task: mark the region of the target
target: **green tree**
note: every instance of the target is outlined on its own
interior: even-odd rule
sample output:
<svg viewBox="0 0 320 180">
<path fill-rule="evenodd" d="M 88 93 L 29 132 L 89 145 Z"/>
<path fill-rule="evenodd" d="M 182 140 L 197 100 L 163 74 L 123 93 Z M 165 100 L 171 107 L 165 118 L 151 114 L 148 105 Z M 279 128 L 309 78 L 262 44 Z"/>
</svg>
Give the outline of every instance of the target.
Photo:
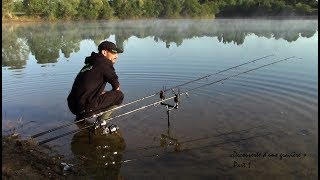
<svg viewBox="0 0 320 180">
<path fill-rule="evenodd" d="M 164 8 L 161 14 L 162 17 L 169 18 L 175 18 L 179 17 L 181 11 L 182 11 L 184 0 L 161 0 L 161 2 Z"/>
<path fill-rule="evenodd" d="M 19 12 L 17 13 L 25 13 L 26 11 L 26 9 L 24 5 L 22 0 L 18 0 L 20 1 L 14 1 L 14 8 L 13 12 L 15 13 Z"/>
<path fill-rule="evenodd" d="M 81 19 L 82 18 L 87 19 L 91 19 L 93 20 L 98 18 L 99 14 L 100 11 L 103 5 L 103 4 L 102 0 L 80 0 L 80 3 L 78 7 L 78 13 Z"/>
<path fill-rule="evenodd" d="M 143 7 L 143 16 L 149 18 L 154 18 L 159 17 L 161 12 L 163 9 L 163 7 L 160 1 L 158 0 L 144 0 Z"/>
<path fill-rule="evenodd" d="M 299 3 L 298 2 L 295 6 L 296 9 L 299 14 L 311 14 L 312 12 L 312 10 L 310 6 L 306 4 Z"/>
<path fill-rule="evenodd" d="M 2 0 L 2 17 L 7 17 L 11 18 L 13 17 L 12 13 L 14 8 L 14 1 L 12 0 Z"/>
<path fill-rule="evenodd" d="M 125 5 L 126 4 L 126 0 L 113 0 L 111 3 L 111 7 L 112 7 L 114 11 L 114 15 L 118 17 L 120 17 L 120 12 L 121 14 L 122 9 Z"/>
<path fill-rule="evenodd" d="M 202 15 L 203 15 L 202 7 L 197 0 L 185 0 L 183 6 L 182 11 L 181 9 L 181 14 L 186 17 L 198 17 Z"/>
<path fill-rule="evenodd" d="M 112 7 L 110 5 L 108 0 L 104 0 L 103 3 L 103 4 L 100 11 L 99 16 L 100 19 L 111 19 L 113 17 L 114 11 Z"/>
<path fill-rule="evenodd" d="M 121 19 L 129 19 L 142 17 L 143 11 L 142 12 L 144 1 L 138 0 L 113 0 L 113 6 L 112 6 L 115 12 L 115 15 Z"/>
<path fill-rule="evenodd" d="M 208 15 L 213 16 L 216 14 L 217 14 L 221 11 L 220 10 L 218 2 L 208 1 L 203 4 L 202 5 L 203 10 L 206 14 L 208 17 Z"/>
<path fill-rule="evenodd" d="M 58 4 L 56 0 L 25 0 L 24 3 L 25 4 L 27 9 L 27 13 L 32 16 L 38 16 L 43 17 L 49 19 L 55 19 L 56 17 L 57 10 L 58 6 Z"/>
<path fill-rule="evenodd" d="M 269 0 L 258 0 L 257 3 L 258 1 L 258 6 L 264 8 L 266 10 L 270 10 L 271 8 L 271 1 Z"/>
<path fill-rule="evenodd" d="M 80 3 L 80 0 L 62 0 L 58 1 L 58 6 L 59 12 L 57 13 L 59 18 L 66 19 L 71 19 L 75 18 L 78 12 L 77 13 L 77 9 Z"/>
<path fill-rule="evenodd" d="M 273 8 L 275 12 L 278 12 L 284 10 L 286 6 L 284 1 L 280 0 L 276 1 L 273 3 Z"/>
<path fill-rule="evenodd" d="M 45 17 L 49 19 L 56 19 L 58 10 L 58 1 L 56 0 L 50 0 L 46 1 L 48 2 L 48 7 L 47 7 L 45 12 L 44 13 Z"/>
<path fill-rule="evenodd" d="M 286 4 L 291 5 L 295 5 L 296 4 L 298 0 L 286 0 Z"/>
</svg>

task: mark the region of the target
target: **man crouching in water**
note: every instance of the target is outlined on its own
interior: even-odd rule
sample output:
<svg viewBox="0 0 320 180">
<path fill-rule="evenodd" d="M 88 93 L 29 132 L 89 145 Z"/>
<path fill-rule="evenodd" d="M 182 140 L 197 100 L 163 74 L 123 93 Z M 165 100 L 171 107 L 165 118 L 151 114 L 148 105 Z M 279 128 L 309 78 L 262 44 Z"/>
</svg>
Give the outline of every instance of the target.
<svg viewBox="0 0 320 180">
<path fill-rule="evenodd" d="M 117 75 L 114 68 L 113 64 L 117 61 L 118 53 L 123 53 L 123 50 L 117 47 L 114 43 L 107 41 L 103 41 L 98 47 L 99 53 L 92 52 L 90 56 L 85 58 L 85 64 L 76 77 L 72 87 L 72 89 L 67 99 L 69 108 L 72 113 L 76 115 L 76 120 L 82 119 L 107 110 L 114 106 L 119 105 L 122 103 L 124 96 L 120 90 L 120 86 Z M 105 87 L 107 83 L 111 84 L 113 90 L 109 91 L 105 91 Z"/>
</svg>

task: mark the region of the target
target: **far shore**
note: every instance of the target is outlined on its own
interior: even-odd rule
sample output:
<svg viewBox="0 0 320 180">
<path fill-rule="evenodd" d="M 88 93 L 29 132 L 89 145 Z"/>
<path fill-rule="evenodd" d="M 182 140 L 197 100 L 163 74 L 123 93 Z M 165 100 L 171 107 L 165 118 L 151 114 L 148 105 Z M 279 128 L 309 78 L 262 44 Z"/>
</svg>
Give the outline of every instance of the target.
<svg viewBox="0 0 320 180">
<path fill-rule="evenodd" d="M 84 21 L 82 22 L 91 21 L 122 21 L 133 20 L 131 21 L 138 20 L 171 20 L 190 19 L 194 20 L 199 19 L 227 19 L 269 19 L 281 20 L 285 20 L 314 19 L 318 19 L 318 15 L 314 15 L 310 16 L 265 16 L 247 17 L 243 16 L 229 17 L 213 17 L 211 18 L 207 17 L 189 18 L 185 17 L 177 18 L 167 18 L 169 19 L 161 18 L 153 18 L 147 19 L 149 18 L 145 18 L 135 19 L 137 18 L 131 19 L 113 19 L 105 20 L 107 19 L 87 20 L 79 20 L 69 19 L 71 20 L 59 19 L 51 20 L 45 19 L 38 17 L 23 17 L 25 16 L 20 17 L 6 18 L 2 18 L 2 23 L 19 23 L 40 22 L 50 22 L 54 23 L 59 22 L 79 22 Z"/>
</svg>

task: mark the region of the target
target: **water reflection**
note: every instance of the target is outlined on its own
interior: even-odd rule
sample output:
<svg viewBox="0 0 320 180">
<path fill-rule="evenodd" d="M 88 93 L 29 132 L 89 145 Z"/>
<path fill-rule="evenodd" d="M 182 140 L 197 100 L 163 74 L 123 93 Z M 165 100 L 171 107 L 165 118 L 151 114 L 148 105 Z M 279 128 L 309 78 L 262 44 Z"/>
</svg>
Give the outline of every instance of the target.
<svg viewBox="0 0 320 180">
<path fill-rule="evenodd" d="M 3 35 L 2 42 L 2 67 L 9 67 L 9 69 L 21 69 L 25 67 L 29 52 L 29 48 L 25 43 L 25 41 L 17 36 L 18 35 L 13 33 L 9 33 L 5 35 Z"/>
<path fill-rule="evenodd" d="M 89 141 L 89 136 L 88 131 L 84 130 L 77 133 L 73 136 L 71 144 L 71 149 L 74 155 L 83 160 L 83 167 L 89 175 L 93 175 L 96 177 L 103 177 L 106 179 L 117 179 L 121 176 L 119 174 L 121 166 L 121 162 L 124 150 L 126 146 L 123 138 L 121 132 L 108 135 L 102 134 L 102 129 L 97 129 L 94 134 L 90 136 L 90 144 Z M 86 123 L 78 123 L 77 125 L 79 129 L 84 127 Z"/>
<path fill-rule="evenodd" d="M 170 44 L 174 43 L 179 47 L 185 39 L 189 39 L 197 37 L 208 37 L 217 38 L 219 42 L 226 44 L 229 43 L 240 45 L 244 43 L 246 37 L 253 34 L 260 37 L 283 39 L 289 42 L 295 41 L 300 37 L 310 38 L 318 31 L 318 24 L 316 20 L 288 20 L 284 21 L 278 20 L 248 20 L 244 21 L 237 19 L 233 20 L 163 20 L 126 21 L 110 22 L 106 21 L 94 22 L 86 22 L 86 27 L 82 26 L 84 22 L 75 22 L 48 24 L 2 24 L 2 67 L 9 67 L 13 69 L 23 69 L 30 53 L 35 56 L 38 64 L 56 63 L 62 53 L 65 58 L 69 58 L 71 53 L 80 51 L 80 41 L 89 39 L 94 41 L 96 45 L 111 35 L 115 35 L 116 44 L 125 50 L 124 42 L 133 36 L 140 38 L 153 37 L 155 42 L 162 41 L 166 43 L 166 47 L 170 49 Z"/>
<path fill-rule="evenodd" d="M 167 148 L 172 147 L 171 151 L 166 152 L 169 153 L 180 153 L 199 149 L 203 149 L 213 147 L 219 146 L 224 144 L 228 144 L 236 142 L 239 142 L 260 137 L 278 133 L 282 133 L 281 131 L 275 132 L 269 132 L 270 125 L 264 124 L 258 124 L 260 125 L 255 125 L 251 127 L 239 130 L 235 130 L 228 132 L 222 132 L 217 134 L 207 135 L 200 137 L 191 137 L 193 138 L 183 140 L 179 139 L 170 133 L 170 128 L 168 128 L 167 132 L 161 133 L 160 138 L 154 137 L 155 142 L 159 143 L 159 145 L 148 146 L 131 151 L 145 151 L 166 149 Z M 258 129 L 264 129 L 268 131 L 261 134 L 262 133 L 254 133 Z M 157 154 L 153 155 L 145 156 L 146 157 L 152 157 L 156 155 L 160 156 Z M 125 152 L 130 152 L 130 150 L 129 150 Z"/>
</svg>

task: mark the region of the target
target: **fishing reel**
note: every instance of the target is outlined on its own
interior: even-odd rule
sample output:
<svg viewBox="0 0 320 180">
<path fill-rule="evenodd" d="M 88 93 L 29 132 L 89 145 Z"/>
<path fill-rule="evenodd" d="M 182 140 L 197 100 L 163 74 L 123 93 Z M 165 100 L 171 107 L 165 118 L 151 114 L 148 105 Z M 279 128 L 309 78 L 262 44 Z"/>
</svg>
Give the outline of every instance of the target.
<svg viewBox="0 0 320 180">
<path fill-rule="evenodd" d="M 95 123 L 94 130 L 98 129 L 102 129 L 102 134 L 107 134 L 105 135 L 116 133 L 118 132 L 119 128 L 118 126 L 114 124 L 108 125 L 107 121 L 105 120 L 99 121 L 101 120 L 99 120 L 95 121 Z"/>
<path fill-rule="evenodd" d="M 102 134 L 104 135 L 108 135 L 116 133 L 119 131 L 119 127 L 118 126 L 114 124 L 108 125 L 107 121 L 105 120 L 99 121 L 101 120 L 96 120 L 93 125 L 92 127 L 88 128 L 88 136 L 89 144 L 91 144 L 92 136 L 91 138 L 92 134 L 95 134 L 97 129 L 101 129 L 102 130 Z"/>
<path fill-rule="evenodd" d="M 105 126 L 103 130 L 103 134 L 113 134 L 118 132 L 119 131 L 119 127 L 117 125 L 113 124 L 112 124 L 108 126 Z"/>
</svg>

